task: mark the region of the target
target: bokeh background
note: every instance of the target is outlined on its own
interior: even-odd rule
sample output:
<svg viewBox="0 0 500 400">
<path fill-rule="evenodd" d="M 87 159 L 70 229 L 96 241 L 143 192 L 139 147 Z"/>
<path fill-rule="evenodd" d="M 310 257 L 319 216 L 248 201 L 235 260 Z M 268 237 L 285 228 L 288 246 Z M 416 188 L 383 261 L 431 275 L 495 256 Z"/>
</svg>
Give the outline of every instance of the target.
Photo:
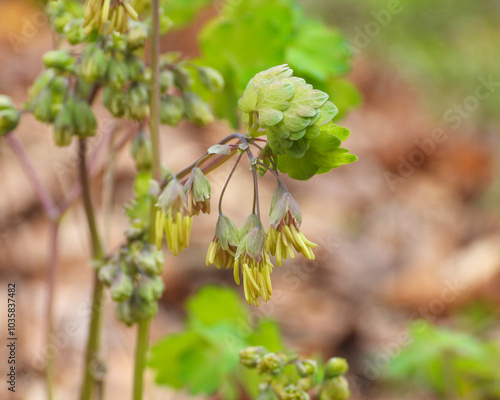
<svg viewBox="0 0 500 400">
<path fill-rule="evenodd" d="M 345 145 L 360 158 L 357 162 L 304 182 L 289 181 L 289 187 L 302 208 L 304 234 L 320 245 L 317 262 L 288 261 L 272 275 L 277 298 L 251 313 L 278 321 L 287 347 L 305 356 L 345 356 L 351 365 L 350 380 L 354 399 L 495 399 L 472 384 L 467 397 L 459 397 L 453 390 L 467 380 L 445 361 L 481 351 L 493 355 L 482 364 L 487 377 L 500 382 L 500 320 L 500 233 L 498 215 L 500 190 L 498 178 L 500 79 L 498 55 L 500 4 L 495 0 L 385 1 L 301 1 L 308 14 L 340 29 L 354 50 L 353 68 L 347 76 L 359 90 L 360 104 L 338 122 L 352 131 Z M 19 399 L 45 399 L 43 350 L 45 345 L 47 285 L 48 223 L 38 199 L 9 146 L 0 139 L 0 283 L 4 300 L 8 281 L 17 283 L 19 335 L 18 368 Z M 81 203 L 76 202 L 62 220 L 59 260 L 55 277 L 54 308 L 55 333 L 72 329 L 57 353 L 57 398 L 77 398 L 88 319 L 85 312 L 90 297 L 92 269 L 89 263 L 89 245 Z M 0 4 L 0 93 L 8 94 L 20 105 L 26 98 L 26 90 L 42 69 L 41 56 L 53 46 L 54 38 L 37 2 L 4 0 Z M 202 286 L 211 283 L 233 287 L 232 273 L 204 267 L 205 251 L 212 236 L 216 215 L 203 216 L 196 219 L 191 248 L 177 257 L 166 254 L 164 277 L 167 287 L 152 327 L 152 341 L 183 329 L 186 312 L 184 302 Z M 127 222 L 123 205 L 131 199 L 135 167 L 127 149 L 110 157 L 108 152 L 96 151 L 93 193 L 98 209 L 98 219 L 108 250 L 120 245 Z M 53 146 L 49 127 L 27 116 L 16 131 L 41 177 L 57 201 L 66 197 L 77 179 L 76 148 L 60 149 Z M 103 347 L 109 365 L 106 386 L 108 398 L 120 399 L 129 396 L 135 332 L 117 322 L 111 302 L 106 309 Z M 201 129 L 184 122 L 177 128 L 162 128 L 163 158 L 171 169 L 180 169 L 231 130 L 228 124 L 223 122 Z M 164 38 L 163 48 L 195 56 L 199 54 L 195 35 L 206 22 L 216 17 L 221 5 L 208 5 L 187 27 Z M 238 223 L 243 223 L 251 203 L 250 175 L 242 168 L 229 188 L 225 208 Z M 186 398 L 188 394 L 155 385 L 153 373 L 148 374 L 148 398 Z M 227 167 L 212 177 L 215 199 L 221 191 Z M 104 130 L 114 123 L 103 107 L 95 109 Z M 262 202 L 268 202 L 274 188 L 272 179 L 265 180 Z M 461 371 L 477 372 L 479 363 L 461 361 Z M 444 343 L 457 340 L 453 351 L 432 352 Z M 424 320 L 431 325 L 419 331 L 412 323 Z M 91 144 L 92 149 L 100 149 L 100 135 Z M 103 183 L 112 179 L 112 191 Z M 2 345 L 0 360 L 5 360 L 5 349 Z"/>
</svg>

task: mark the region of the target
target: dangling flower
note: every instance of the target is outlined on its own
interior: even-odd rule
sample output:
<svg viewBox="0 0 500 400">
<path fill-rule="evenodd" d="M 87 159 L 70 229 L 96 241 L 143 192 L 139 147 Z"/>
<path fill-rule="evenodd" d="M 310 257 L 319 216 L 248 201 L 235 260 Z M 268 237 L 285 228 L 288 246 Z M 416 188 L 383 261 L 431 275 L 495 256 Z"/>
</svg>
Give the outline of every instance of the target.
<svg viewBox="0 0 500 400">
<path fill-rule="evenodd" d="M 233 267 L 234 265 L 235 256 L 239 240 L 239 231 L 233 222 L 225 215 L 221 214 L 218 219 L 214 238 L 209 246 L 206 257 L 206 265 L 209 266 L 213 263 L 219 270 L 222 266 L 227 269 Z"/>
<path fill-rule="evenodd" d="M 200 211 L 209 215 L 210 211 L 211 187 L 210 183 L 201 170 L 197 167 L 192 169 L 192 170 L 189 178 L 184 186 L 184 190 L 187 200 L 186 198 L 187 211 L 189 216 L 198 215 Z"/>
<path fill-rule="evenodd" d="M 239 273 L 241 267 L 243 278 L 243 282 L 245 297 L 249 304 L 259 305 L 258 298 L 261 296 L 266 303 L 270 299 L 272 292 L 272 288 L 270 275 L 272 272 L 273 266 L 265 249 L 266 235 L 258 223 L 256 227 L 251 227 L 253 221 L 258 218 L 252 214 L 247 222 L 248 230 L 242 239 L 238 246 L 234 263 L 234 275 L 237 284 L 240 284 Z"/>
<path fill-rule="evenodd" d="M 271 226 L 269 230 L 266 245 L 266 251 L 276 257 L 276 262 L 279 267 L 282 263 L 282 259 L 286 259 L 289 254 L 292 259 L 296 258 L 293 249 L 294 249 L 310 260 L 316 259 L 312 249 L 318 246 L 314 243 L 309 241 L 302 233 L 299 228 L 301 223 L 301 213 L 298 205 L 289 192 L 280 185 L 274 193 L 271 205 L 270 220 Z"/>
<path fill-rule="evenodd" d="M 187 209 L 185 203 L 184 187 L 174 178 L 168 184 L 158 199 L 156 217 L 156 245 L 160 250 L 164 232 L 166 237 L 169 248 L 175 256 L 180 253 L 179 252 L 188 247 L 192 223 L 192 217 L 187 214 Z"/>
</svg>

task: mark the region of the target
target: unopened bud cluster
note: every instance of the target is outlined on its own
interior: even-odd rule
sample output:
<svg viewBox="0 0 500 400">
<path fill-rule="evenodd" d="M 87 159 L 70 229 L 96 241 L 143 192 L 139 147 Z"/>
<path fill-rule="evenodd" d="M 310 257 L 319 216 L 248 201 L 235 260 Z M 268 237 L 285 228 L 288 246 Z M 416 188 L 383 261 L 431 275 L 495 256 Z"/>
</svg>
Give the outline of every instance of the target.
<svg viewBox="0 0 500 400">
<path fill-rule="evenodd" d="M 282 400 L 308 400 L 312 398 L 319 400 L 346 400 L 350 398 L 350 392 L 348 382 L 344 376 L 348 370 L 347 360 L 340 358 L 332 358 L 325 363 L 322 369 L 324 373 L 320 374 L 317 361 L 309 359 L 299 359 L 295 356 L 288 356 L 284 353 L 270 352 L 262 347 L 248 347 L 240 351 L 240 363 L 248 368 L 257 369 L 262 378 L 262 383 L 259 387 L 261 391 L 258 398 L 272 398 Z"/>
<path fill-rule="evenodd" d="M 150 319 L 156 314 L 158 307 L 158 299 L 162 296 L 164 289 L 164 284 L 160 275 L 163 269 L 163 253 L 157 250 L 155 246 L 141 240 L 134 240 L 129 242 L 115 255 L 108 259 L 104 265 L 100 266 L 98 274 L 100 280 L 109 287 L 111 297 L 116 303 L 117 318 L 129 326 L 141 320 Z"/>
<path fill-rule="evenodd" d="M 10 97 L 2 95 L 0 95 L 0 137 L 6 135 L 12 131 L 16 128 L 19 122 L 20 116 L 20 112 L 16 108 L 13 103 Z"/>
</svg>

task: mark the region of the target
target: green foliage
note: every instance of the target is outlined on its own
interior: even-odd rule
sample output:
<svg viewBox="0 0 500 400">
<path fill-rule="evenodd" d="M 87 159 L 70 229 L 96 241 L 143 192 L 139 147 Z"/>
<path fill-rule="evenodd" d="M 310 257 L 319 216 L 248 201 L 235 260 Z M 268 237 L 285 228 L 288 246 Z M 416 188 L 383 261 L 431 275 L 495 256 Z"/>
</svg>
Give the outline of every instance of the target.
<svg viewBox="0 0 500 400">
<path fill-rule="evenodd" d="M 486 400 L 500 397 L 500 346 L 493 341 L 481 340 L 469 334 L 436 327 L 424 321 L 416 321 L 411 329 L 412 343 L 392 360 L 387 372 L 387 378 L 407 387 L 409 382 L 419 388 L 430 391 L 439 396 L 444 396 L 450 393 L 455 393 L 457 397 L 465 399 Z"/>
<path fill-rule="evenodd" d="M 336 87 L 336 91 L 332 92 L 333 100 L 344 99 L 340 104 L 342 114 L 360 102 L 356 90 L 348 81 L 338 79 L 350 69 L 350 54 L 344 38 L 338 31 L 307 18 L 303 10 L 295 0 L 250 0 L 236 2 L 226 2 L 220 11 L 220 16 L 208 23 L 201 33 L 199 39 L 202 55 L 200 62 L 216 68 L 226 79 L 224 95 L 216 99 L 216 111 L 218 116 L 230 119 L 236 127 L 238 119 L 231 106 L 241 95 L 247 83 L 255 74 L 272 66 L 286 63 L 296 70 L 299 76 L 314 84 L 317 88 L 327 91 L 329 87 Z"/>
<path fill-rule="evenodd" d="M 164 12 L 173 23 L 175 29 L 181 28 L 193 20 L 200 11 L 214 0 L 192 0 L 188 1 L 182 0 L 165 0 L 160 3 Z"/>
<path fill-rule="evenodd" d="M 242 384 L 251 392 L 255 391 L 255 374 L 249 374 L 241 369 L 238 362 L 238 352 L 247 346 L 263 345 L 275 351 L 283 350 L 284 348 L 278 327 L 274 322 L 264 319 L 254 324 L 248 308 L 239 298 L 233 290 L 214 286 L 205 286 L 186 302 L 187 318 L 186 327 L 183 332 L 168 335 L 158 341 L 151 349 L 150 367 L 155 371 L 157 383 L 167 385 L 177 389 L 186 388 L 190 394 L 213 394 L 217 392 L 224 398 L 229 399 L 237 398 L 238 386 Z"/>
</svg>

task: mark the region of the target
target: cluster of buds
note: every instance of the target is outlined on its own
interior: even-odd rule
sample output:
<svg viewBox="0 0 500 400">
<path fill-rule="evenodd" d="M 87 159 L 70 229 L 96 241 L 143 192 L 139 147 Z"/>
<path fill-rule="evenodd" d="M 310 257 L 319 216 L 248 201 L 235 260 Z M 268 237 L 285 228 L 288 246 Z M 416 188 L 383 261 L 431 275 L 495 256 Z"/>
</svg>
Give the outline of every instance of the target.
<svg viewBox="0 0 500 400">
<path fill-rule="evenodd" d="M 304 79 L 292 76 L 294 71 L 286 65 L 280 65 L 259 73 L 249 81 L 242 97 L 237 104 L 244 113 L 245 122 L 254 122 L 266 131 L 268 143 L 275 154 L 286 154 L 292 157 L 302 158 L 309 147 L 309 139 L 316 137 L 320 134 L 320 127 L 329 123 L 338 112 L 337 107 L 332 102 L 328 101 L 328 94 L 313 88 L 312 85 L 306 83 Z"/>
<path fill-rule="evenodd" d="M 174 255 L 178 255 L 183 250 L 189 246 L 190 235 L 192 224 L 192 217 L 201 213 L 210 213 L 210 207 L 211 187 L 209 182 L 200 169 L 196 167 L 192 169 L 191 174 L 185 185 L 182 185 L 174 176 L 167 185 L 159 197 L 157 204 L 155 237 L 158 249 L 160 249 L 162 244 L 163 236 L 166 236 L 168 246 Z"/>
<path fill-rule="evenodd" d="M 106 286 L 110 287 L 111 298 L 117 303 L 116 310 L 118 319 L 130 326 L 142 319 L 150 319 L 156 314 L 158 307 L 158 299 L 162 296 L 164 289 L 164 284 L 160 275 L 164 264 L 162 252 L 157 250 L 154 245 L 139 240 L 135 240 L 128 243 L 115 255 L 108 260 L 104 265 L 100 266 L 98 274 L 99 278 Z"/>
<path fill-rule="evenodd" d="M 259 305 L 259 297 L 266 302 L 270 299 L 272 292 L 271 275 L 273 268 L 270 255 L 275 257 L 277 265 L 281 266 L 283 260 L 289 255 L 294 258 L 294 249 L 310 260 L 315 258 L 312 249 L 318 246 L 306 239 L 300 230 L 301 216 L 299 207 L 289 192 L 279 185 L 273 197 L 271 209 L 271 225 L 267 235 L 263 229 L 259 217 L 251 213 L 240 232 L 230 219 L 224 215 L 220 215 L 217 223 L 214 237 L 209 246 L 206 257 L 206 266 L 213 264 L 218 268 L 233 268 L 235 282 L 240 285 L 240 271 L 243 278 L 243 284 L 245 297 L 249 304 Z"/>
<path fill-rule="evenodd" d="M 96 28 L 101 34 L 106 27 L 106 33 L 109 34 L 114 31 L 123 33 L 129 31 L 129 17 L 136 21 L 138 20 L 138 14 L 131 4 L 129 0 L 118 0 L 114 1 L 108 0 L 86 0 L 85 7 L 83 26 L 85 34 L 89 34 Z"/>
<path fill-rule="evenodd" d="M 281 352 L 276 353 L 270 352 L 263 347 L 249 347 L 239 351 L 240 363 L 249 369 L 256 369 L 262 377 L 261 393 L 258 398 L 276 398 L 280 400 L 308 400 L 313 397 L 319 400 L 346 400 L 350 397 L 349 384 L 344 376 L 348 370 L 347 360 L 340 358 L 331 358 L 323 366 L 324 374 L 320 375 L 316 360 L 306 359 L 298 359 L 296 355 L 289 356 Z M 287 367 L 295 367 L 295 371 L 291 371 Z"/>
</svg>

